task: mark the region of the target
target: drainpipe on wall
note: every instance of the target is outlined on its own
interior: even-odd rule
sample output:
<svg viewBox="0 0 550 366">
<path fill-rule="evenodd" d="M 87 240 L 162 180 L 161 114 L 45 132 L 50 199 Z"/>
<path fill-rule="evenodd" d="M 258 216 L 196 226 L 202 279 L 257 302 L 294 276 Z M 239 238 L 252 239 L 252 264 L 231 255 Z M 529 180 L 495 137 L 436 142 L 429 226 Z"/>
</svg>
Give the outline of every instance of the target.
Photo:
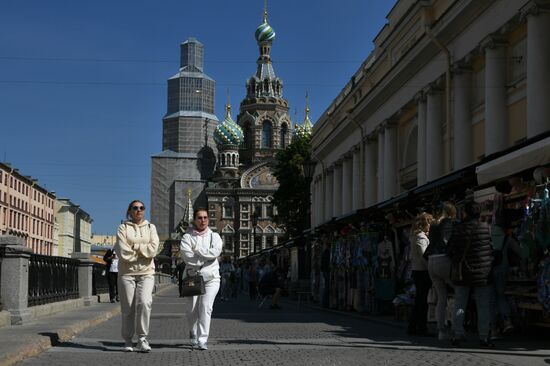
<svg viewBox="0 0 550 366">
<path fill-rule="evenodd" d="M 450 135 L 451 131 L 451 73 L 452 61 L 451 54 L 447 47 L 444 46 L 432 33 L 429 25 L 425 25 L 425 31 L 428 36 L 431 40 L 446 56 L 447 66 L 445 74 L 446 113 L 446 136 L 445 141 L 446 145 L 445 152 L 445 173 L 451 172 L 452 168 L 452 152 Z"/>
</svg>

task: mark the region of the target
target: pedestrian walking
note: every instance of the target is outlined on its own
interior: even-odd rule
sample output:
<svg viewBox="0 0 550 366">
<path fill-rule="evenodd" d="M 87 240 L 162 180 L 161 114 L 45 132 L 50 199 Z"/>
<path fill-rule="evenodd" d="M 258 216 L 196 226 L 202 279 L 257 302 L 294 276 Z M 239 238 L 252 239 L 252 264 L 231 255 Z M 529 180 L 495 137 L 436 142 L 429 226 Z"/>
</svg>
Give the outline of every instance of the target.
<svg viewBox="0 0 550 366">
<path fill-rule="evenodd" d="M 229 256 L 224 256 L 221 265 L 220 263 L 221 285 L 221 301 L 225 301 L 229 300 L 232 288 L 231 277 L 234 276 L 235 269 L 233 265 Z"/>
<path fill-rule="evenodd" d="M 438 331 L 438 341 L 446 340 L 450 339 L 449 331 L 446 322 L 447 298 L 448 297 L 447 286 L 452 286 L 450 277 L 451 263 L 450 258 L 447 254 L 447 244 L 452 233 L 452 229 L 456 219 L 456 208 L 452 203 L 447 202 L 443 204 L 441 215 L 430 228 L 429 237 L 430 242 L 424 256 L 428 256 L 428 271 L 434 288 L 437 295 L 436 316 Z"/>
<path fill-rule="evenodd" d="M 108 283 L 109 288 L 109 292 L 110 302 L 114 303 L 119 301 L 118 288 L 117 281 L 118 283 L 118 263 L 119 259 L 114 250 L 109 249 L 104 256 L 103 260 L 107 263 L 106 270 L 106 275 Z"/>
<path fill-rule="evenodd" d="M 449 253 L 452 263 L 451 279 L 455 289 L 455 298 L 452 345 L 458 346 L 466 339 L 463 324 L 470 293 L 474 294 L 477 312 L 478 331 L 481 347 L 490 347 L 494 346 L 489 337 L 490 333 L 490 301 L 493 288 L 490 284 L 490 277 L 493 259 L 490 232 L 488 224 L 479 222 L 481 208 L 478 204 L 472 201 L 466 203 L 462 211 L 462 222 L 454 226 L 448 245 Z"/>
<path fill-rule="evenodd" d="M 411 241 L 411 251 L 412 273 L 413 280 L 416 288 L 416 292 L 415 301 L 408 328 L 407 333 L 411 335 L 416 335 L 425 336 L 429 335 L 427 328 L 427 316 L 428 306 L 427 299 L 428 293 L 432 285 L 428 271 L 428 264 L 423 255 L 429 244 L 428 233 L 429 235 L 430 225 L 433 219 L 431 215 L 425 212 L 417 215 L 413 228 L 414 237 Z"/>
<path fill-rule="evenodd" d="M 118 286 L 121 303 L 122 321 L 121 333 L 125 342 L 124 351 L 150 352 L 151 348 L 147 340 L 149 330 L 155 267 L 153 259 L 158 252 L 159 240 L 156 227 L 144 219 L 145 205 L 140 200 L 134 200 L 129 205 L 127 211 L 127 220 L 118 227 L 115 251 L 119 256 L 118 269 L 119 273 L 118 280 Z M 138 337 L 137 346 L 134 350 L 132 340 L 135 333 Z"/>
<path fill-rule="evenodd" d="M 190 330 L 190 339 L 192 347 L 196 347 L 200 350 L 207 350 L 207 344 L 214 301 L 220 287 L 220 267 L 217 258 L 221 253 L 223 244 L 221 238 L 218 234 L 211 231 L 208 226 L 208 211 L 204 208 L 197 208 L 194 212 L 194 220 L 193 225 L 182 238 L 180 245 L 180 254 L 186 264 L 186 274 L 192 276 L 199 274 L 203 277 L 205 288 L 205 294 L 198 296 L 193 296 L 191 302 L 191 306 L 188 312 L 188 319 Z"/>
</svg>

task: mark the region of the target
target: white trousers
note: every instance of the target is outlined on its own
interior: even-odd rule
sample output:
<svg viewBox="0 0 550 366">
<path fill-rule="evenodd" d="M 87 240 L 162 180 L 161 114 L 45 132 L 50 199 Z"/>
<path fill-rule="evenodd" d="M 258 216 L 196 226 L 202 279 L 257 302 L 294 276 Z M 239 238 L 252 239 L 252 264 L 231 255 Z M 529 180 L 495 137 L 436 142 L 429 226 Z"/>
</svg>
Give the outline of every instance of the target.
<svg viewBox="0 0 550 366">
<path fill-rule="evenodd" d="M 150 316 L 152 305 L 152 296 L 154 285 L 154 275 L 128 275 L 118 276 L 118 288 L 121 307 L 122 319 L 121 336 L 126 341 L 131 341 L 135 333 L 140 337 L 147 337 L 149 330 Z"/>
<path fill-rule="evenodd" d="M 190 309 L 188 310 L 187 317 L 190 330 L 192 335 L 197 337 L 198 342 L 202 343 L 206 343 L 208 339 L 211 319 L 213 308 L 213 304 L 220 287 L 220 278 L 216 278 L 205 282 L 205 294 L 200 296 L 193 296 L 190 300 Z"/>
</svg>

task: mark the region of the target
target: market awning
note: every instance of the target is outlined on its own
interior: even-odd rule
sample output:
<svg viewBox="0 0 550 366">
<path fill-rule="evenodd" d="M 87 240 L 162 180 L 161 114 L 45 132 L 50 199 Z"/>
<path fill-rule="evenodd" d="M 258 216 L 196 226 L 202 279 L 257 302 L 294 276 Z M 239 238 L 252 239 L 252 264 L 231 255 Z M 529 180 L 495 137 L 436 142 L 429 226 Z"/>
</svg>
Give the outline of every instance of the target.
<svg viewBox="0 0 550 366">
<path fill-rule="evenodd" d="M 476 169 L 478 184 L 482 185 L 517 173 L 538 166 L 550 164 L 550 137 L 546 138 L 511 152 L 505 155 L 478 166 Z"/>
</svg>

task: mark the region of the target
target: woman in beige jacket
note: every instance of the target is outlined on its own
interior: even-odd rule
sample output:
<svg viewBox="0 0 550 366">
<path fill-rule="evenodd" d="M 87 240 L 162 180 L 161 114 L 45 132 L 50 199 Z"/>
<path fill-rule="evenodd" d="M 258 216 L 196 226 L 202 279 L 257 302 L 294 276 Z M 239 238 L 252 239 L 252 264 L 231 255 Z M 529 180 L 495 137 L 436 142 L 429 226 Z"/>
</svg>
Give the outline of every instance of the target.
<svg viewBox="0 0 550 366">
<path fill-rule="evenodd" d="M 154 276 L 155 268 L 153 259 L 159 249 L 159 240 L 155 226 L 144 219 L 145 206 L 140 200 L 134 200 L 129 205 L 127 211 L 127 220 L 118 227 L 115 250 L 119 257 L 118 285 L 122 316 L 122 336 L 125 342 L 124 350 L 130 352 L 135 350 L 139 352 L 150 352 L 151 348 L 146 338 L 148 334 L 154 284 Z M 133 347 L 132 339 L 135 333 L 138 337 L 138 343 L 135 349 Z"/>
</svg>

